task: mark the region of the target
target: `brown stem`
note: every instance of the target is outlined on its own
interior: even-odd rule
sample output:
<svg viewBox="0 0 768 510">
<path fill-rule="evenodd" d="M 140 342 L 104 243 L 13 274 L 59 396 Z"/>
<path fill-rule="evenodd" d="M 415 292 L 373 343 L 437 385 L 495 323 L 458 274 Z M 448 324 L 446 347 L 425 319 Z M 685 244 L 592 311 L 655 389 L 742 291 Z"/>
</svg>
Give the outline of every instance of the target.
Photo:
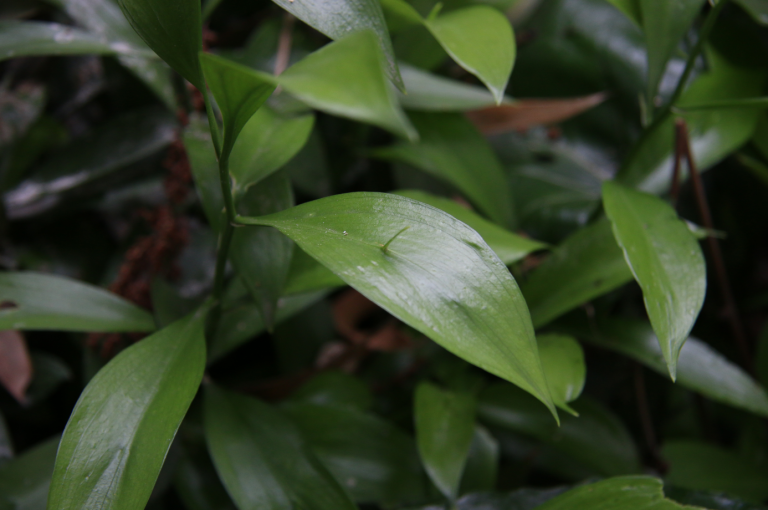
<svg viewBox="0 0 768 510">
<path fill-rule="evenodd" d="M 644 438 L 648 449 L 660 474 L 665 474 L 668 469 L 668 465 L 661 455 L 654 430 L 646 393 L 643 369 L 639 363 L 634 362 L 634 382 L 637 406 Z"/>
<path fill-rule="evenodd" d="M 714 231 L 714 226 L 701 178 L 693 157 L 688 134 L 687 125 L 683 119 L 676 119 L 676 130 L 682 140 L 690 176 L 703 225 L 710 233 L 707 240 L 708 246 L 723 300 L 726 316 L 728 320 L 745 368 L 753 374 L 752 360 L 746 336 L 735 301 L 723 259 L 718 240 L 710 234 Z"/>
<path fill-rule="evenodd" d="M 292 42 L 292 31 L 295 20 L 294 16 L 286 12 L 285 14 L 279 38 L 274 71 L 274 75 L 280 75 L 288 66 L 290 58 Z"/>
</svg>

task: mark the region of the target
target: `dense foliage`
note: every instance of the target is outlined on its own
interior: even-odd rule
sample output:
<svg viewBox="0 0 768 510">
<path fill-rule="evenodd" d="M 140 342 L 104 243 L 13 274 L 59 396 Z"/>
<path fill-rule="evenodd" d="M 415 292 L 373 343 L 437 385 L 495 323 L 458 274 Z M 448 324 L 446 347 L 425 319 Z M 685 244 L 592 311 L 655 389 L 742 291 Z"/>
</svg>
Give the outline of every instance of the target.
<svg viewBox="0 0 768 510">
<path fill-rule="evenodd" d="M 0 384 L 0 510 L 153 510 L 534 509 L 760 509 L 768 494 L 768 335 L 763 331 L 768 305 L 768 96 L 768 4 L 761 0 L 320 0 L 178 0 L 4 0 L 0 9 Z"/>
</svg>

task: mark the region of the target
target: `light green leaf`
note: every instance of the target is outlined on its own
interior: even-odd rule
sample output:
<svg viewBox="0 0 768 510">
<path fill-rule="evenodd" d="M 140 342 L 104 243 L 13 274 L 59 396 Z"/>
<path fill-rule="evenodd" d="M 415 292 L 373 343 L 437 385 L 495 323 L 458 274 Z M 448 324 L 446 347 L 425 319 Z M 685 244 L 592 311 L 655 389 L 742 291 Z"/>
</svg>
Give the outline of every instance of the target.
<svg viewBox="0 0 768 510">
<path fill-rule="evenodd" d="M 703 255 L 696 239 L 687 226 L 670 206 L 657 197 L 627 188 L 611 181 L 606 181 L 603 186 L 603 197 L 605 210 L 612 223 L 614 235 L 624 253 L 625 258 L 642 290 L 646 309 L 654 329 L 659 339 L 672 379 L 676 377 L 677 357 L 703 305 L 706 288 L 706 270 Z"/>
<path fill-rule="evenodd" d="M 406 109 L 426 111 L 463 111 L 496 105 L 495 97 L 485 89 L 458 81 L 448 79 L 404 64 L 400 64 L 401 73 L 407 90 L 407 94 L 399 94 L 400 104 Z"/>
<path fill-rule="evenodd" d="M 320 3 L 288 0 L 272 0 L 278 5 L 317 30 L 334 40 L 338 40 L 359 32 L 372 32 L 375 36 L 386 63 L 386 69 L 388 77 L 401 91 L 405 90 L 398 68 L 389 34 L 382 10 L 381 5 L 378 0 L 326 0 Z"/>
<path fill-rule="evenodd" d="M 43 55 L 114 54 L 118 51 L 95 35 L 76 28 L 56 23 L 29 21 L 0 21 L 0 61 L 12 58 Z"/>
<path fill-rule="evenodd" d="M 0 314 L 0 329 L 29 329 L 104 332 L 129 332 L 152 331 L 156 328 L 152 315 L 148 312 L 106 290 L 63 277 L 33 272 L 0 272 L 0 300 L 3 304 Z"/>
<path fill-rule="evenodd" d="M 118 0 L 121 9 L 132 27 L 155 53 L 202 92 L 206 90 L 205 83 L 198 55 L 202 48 L 202 26 L 200 2 L 196 0 L 168 0 L 161 2 L 150 0 Z"/>
<path fill-rule="evenodd" d="M 753 502 L 760 502 L 768 498 L 768 467 L 755 465 L 735 453 L 715 446 L 693 441 L 676 441 L 666 443 L 662 449 L 662 454 L 669 464 L 670 468 L 665 482 L 686 488 L 726 493 Z"/>
<path fill-rule="evenodd" d="M 578 417 L 578 413 L 566 404 L 579 398 L 584 386 L 586 377 L 586 369 L 583 350 L 577 341 L 568 336 L 553 334 L 546 334 L 537 336 L 539 352 L 545 374 L 554 403 L 559 407 Z"/>
<path fill-rule="evenodd" d="M 647 97 L 650 105 L 656 95 L 660 81 L 666 69 L 667 63 L 674 53 L 680 41 L 689 29 L 692 23 L 701 10 L 706 0 L 681 0 L 660 2 L 656 0 L 637 0 L 641 13 L 642 26 L 646 41 L 648 68 Z"/>
<path fill-rule="evenodd" d="M 443 212 L 407 198 L 378 193 L 349 193 L 309 202 L 280 213 L 264 217 L 242 219 L 249 223 L 276 227 L 292 239 L 305 251 L 363 294 L 393 315 L 429 337 L 463 359 L 516 384 L 535 395 L 555 414 L 544 378 L 526 305 L 514 280 L 507 269 L 475 231 Z"/>
<path fill-rule="evenodd" d="M 60 437 L 56 436 L 34 447 L 15 459 L 0 466 L 0 509 L 7 500 L 12 510 L 43 510 L 45 506 Z"/>
<path fill-rule="evenodd" d="M 244 194 L 249 187 L 257 183 L 285 165 L 306 143 L 314 123 L 314 115 L 285 116 L 278 113 L 267 105 L 257 111 L 244 126 L 232 150 L 229 167 L 232 178 L 234 191 L 237 195 Z"/>
<path fill-rule="evenodd" d="M 402 143 L 373 151 L 373 155 L 382 158 L 406 162 L 415 166 L 451 183 L 466 195 L 480 210 L 497 223 L 508 226 L 513 225 L 515 220 L 510 188 L 498 159 L 487 141 L 463 115 L 451 113 L 415 113 L 410 116 L 422 137 L 418 143 Z"/>
<path fill-rule="evenodd" d="M 476 404 L 475 399 L 471 394 L 444 390 L 428 382 L 422 382 L 416 389 L 414 400 L 414 416 L 417 442 L 420 456 L 428 474 L 440 491 L 452 501 L 457 497 L 462 474 L 469 454 L 474 432 L 475 412 Z"/>
<path fill-rule="evenodd" d="M 465 494 L 471 492 L 494 490 L 496 486 L 500 455 L 500 449 L 499 442 L 481 425 L 475 424 L 472 440 L 460 486 L 460 493 Z"/>
<path fill-rule="evenodd" d="M 205 341 L 203 333 L 206 308 L 202 310 L 181 320 L 124 350 L 96 374 L 81 395 L 65 429 L 57 457 L 48 502 L 48 510 L 95 508 L 106 510 L 144 510 L 171 443 L 201 381 L 205 364 Z"/>
<path fill-rule="evenodd" d="M 418 190 L 402 190 L 393 193 L 428 204 L 445 212 L 474 229 L 485 241 L 488 245 L 499 257 L 502 262 L 508 266 L 519 261 L 532 252 L 548 248 L 547 244 L 517 235 L 486 220 L 470 210 L 451 200 L 443 198 Z"/>
<path fill-rule="evenodd" d="M 604 294 L 632 280 L 632 274 L 624 259 L 623 253 L 615 241 L 609 221 L 601 220 L 592 225 L 582 228 L 558 246 L 544 262 L 532 272 L 521 288 L 530 309 L 534 327 L 541 327 L 561 315 L 594 298 Z"/>
<path fill-rule="evenodd" d="M 277 410 L 260 401 L 211 386 L 206 389 L 205 406 L 205 424 L 207 443 L 217 471 L 230 495 L 240 510 L 288 510 L 294 508 L 310 510 L 352 510 L 356 508 L 348 495 L 314 455 L 294 424 Z"/>
</svg>

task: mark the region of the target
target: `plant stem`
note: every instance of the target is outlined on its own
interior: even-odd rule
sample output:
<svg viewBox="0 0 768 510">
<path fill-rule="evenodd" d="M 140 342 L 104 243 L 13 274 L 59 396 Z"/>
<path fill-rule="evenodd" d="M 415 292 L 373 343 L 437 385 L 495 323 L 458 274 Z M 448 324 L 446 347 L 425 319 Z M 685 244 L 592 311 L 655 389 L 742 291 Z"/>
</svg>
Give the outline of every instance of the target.
<svg viewBox="0 0 768 510">
<path fill-rule="evenodd" d="M 222 308 L 222 298 L 224 290 L 226 264 L 228 257 L 228 253 L 231 243 L 234 231 L 234 227 L 230 222 L 225 222 L 219 238 L 212 297 L 216 301 L 209 315 L 207 327 L 207 338 L 213 338 L 217 331 L 221 316 Z"/>
</svg>

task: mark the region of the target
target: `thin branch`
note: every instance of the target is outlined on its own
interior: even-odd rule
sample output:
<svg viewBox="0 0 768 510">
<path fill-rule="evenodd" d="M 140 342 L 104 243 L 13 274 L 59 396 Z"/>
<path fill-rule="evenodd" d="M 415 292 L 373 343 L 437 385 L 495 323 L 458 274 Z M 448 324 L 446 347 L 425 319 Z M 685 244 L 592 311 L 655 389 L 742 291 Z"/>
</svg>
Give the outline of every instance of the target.
<svg viewBox="0 0 768 510">
<path fill-rule="evenodd" d="M 274 73 L 276 76 L 281 74 L 288 66 L 290 58 L 292 43 L 292 38 L 293 26 L 295 21 L 295 17 L 289 13 L 285 13 L 279 38 L 275 64 Z"/>
</svg>

